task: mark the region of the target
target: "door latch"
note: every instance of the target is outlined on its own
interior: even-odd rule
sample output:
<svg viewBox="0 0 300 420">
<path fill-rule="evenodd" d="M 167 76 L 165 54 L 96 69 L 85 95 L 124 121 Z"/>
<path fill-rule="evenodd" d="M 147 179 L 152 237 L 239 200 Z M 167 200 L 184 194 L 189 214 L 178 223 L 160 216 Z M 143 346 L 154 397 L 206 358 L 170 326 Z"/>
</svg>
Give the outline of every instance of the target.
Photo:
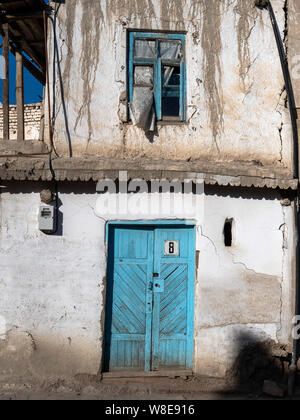
<svg viewBox="0 0 300 420">
<path fill-rule="evenodd" d="M 163 293 L 164 291 L 164 280 L 162 279 L 157 279 L 154 283 L 154 292 Z"/>
</svg>

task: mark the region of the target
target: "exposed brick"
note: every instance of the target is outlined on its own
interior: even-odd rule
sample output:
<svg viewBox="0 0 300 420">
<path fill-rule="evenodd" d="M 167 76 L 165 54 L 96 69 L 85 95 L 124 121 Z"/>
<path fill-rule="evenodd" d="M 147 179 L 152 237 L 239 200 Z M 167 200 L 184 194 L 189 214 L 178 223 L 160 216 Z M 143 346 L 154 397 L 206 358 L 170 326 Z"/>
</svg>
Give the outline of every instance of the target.
<svg viewBox="0 0 300 420">
<path fill-rule="evenodd" d="M 36 104 L 24 104 L 24 113 L 25 133 L 25 138 L 31 137 L 31 133 L 34 128 L 36 132 L 40 132 L 40 123 L 42 110 L 42 106 L 41 102 Z M 14 105 L 10 105 L 9 109 L 10 129 L 10 136 L 13 137 L 16 135 L 17 127 L 17 107 Z M 0 138 L 2 137 L 3 129 L 3 109 L 1 105 L 0 110 Z"/>
</svg>

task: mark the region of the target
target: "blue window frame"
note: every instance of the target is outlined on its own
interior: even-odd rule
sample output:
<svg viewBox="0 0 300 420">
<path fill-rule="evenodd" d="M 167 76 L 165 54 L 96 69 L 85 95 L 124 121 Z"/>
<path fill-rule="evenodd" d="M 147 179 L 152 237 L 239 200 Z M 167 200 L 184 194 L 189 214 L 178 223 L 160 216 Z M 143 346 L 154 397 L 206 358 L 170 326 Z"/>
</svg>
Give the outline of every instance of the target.
<svg viewBox="0 0 300 420">
<path fill-rule="evenodd" d="M 137 32 L 129 32 L 129 102 L 132 102 L 134 87 L 153 87 L 156 117 L 157 121 L 164 120 L 171 121 L 175 120 L 186 121 L 186 70 L 185 47 L 185 34 L 179 34 L 149 33 Z M 137 66 L 150 68 L 153 73 L 153 84 L 135 84 L 135 70 Z"/>
</svg>

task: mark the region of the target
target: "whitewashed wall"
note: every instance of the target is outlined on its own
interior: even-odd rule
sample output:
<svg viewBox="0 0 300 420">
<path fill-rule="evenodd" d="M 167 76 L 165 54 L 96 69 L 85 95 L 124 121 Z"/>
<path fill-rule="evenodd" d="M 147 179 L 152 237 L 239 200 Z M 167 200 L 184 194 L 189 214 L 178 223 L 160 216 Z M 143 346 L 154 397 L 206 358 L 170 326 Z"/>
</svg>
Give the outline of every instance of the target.
<svg viewBox="0 0 300 420">
<path fill-rule="evenodd" d="M 70 0 L 59 7 L 56 28 L 59 62 L 63 91 L 60 84 L 58 66 L 55 75 L 51 73 L 51 88 L 55 81 L 55 101 L 50 100 L 56 116 L 55 133 L 56 148 L 62 154 L 68 155 L 70 139 L 74 156 L 87 155 L 106 157 L 138 158 L 145 157 L 186 160 L 208 159 L 222 161 L 244 161 L 283 166 L 291 165 L 292 148 L 289 113 L 284 104 L 285 98 L 283 77 L 275 41 L 268 13 L 254 7 L 254 0 L 192 0 L 186 3 L 179 0 L 162 1 L 158 0 L 88 0 Z M 142 130 L 124 123 L 126 119 L 127 61 L 127 33 L 129 29 L 176 31 L 187 31 L 187 124 L 159 126 L 156 135 L 147 137 Z M 283 37 L 285 25 L 285 0 L 273 0 L 273 5 Z M 50 70 L 52 70 L 54 37 L 50 29 Z M 45 126 L 46 139 L 49 132 Z M 62 100 L 64 96 L 65 108 Z"/>
<path fill-rule="evenodd" d="M 53 236 L 45 235 L 38 230 L 37 214 L 40 203 L 39 191 L 46 186 L 28 183 L 21 188 L 8 183 L 7 188 L 1 188 L 0 209 L 0 293 L 1 297 L 0 314 L 0 379 L 9 381 L 16 376 L 31 377 L 61 377 L 84 373 L 96 374 L 100 367 L 104 312 L 104 293 L 106 269 L 105 224 L 108 216 L 99 214 L 98 199 L 103 200 L 103 195 L 95 195 L 95 185 L 80 187 L 59 186 L 59 197 L 61 201 L 60 211 L 63 217 L 62 235 Z M 293 254 L 292 207 L 282 207 L 276 193 L 269 194 L 266 199 L 259 194 L 251 198 L 248 193 L 240 192 L 236 195 L 209 188 L 205 196 L 204 205 L 196 216 L 197 234 L 197 249 L 200 253 L 195 286 L 195 373 L 223 376 L 230 367 L 238 353 L 238 345 L 257 338 L 263 341 L 269 339 L 290 345 L 291 321 L 293 308 L 292 287 L 292 262 Z M 235 225 L 234 244 L 233 248 L 225 248 L 223 234 L 224 221 L 233 216 Z M 145 213 L 137 216 L 127 215 L 111 215 L 110 220 L 152 218 Z"/>
</svg>

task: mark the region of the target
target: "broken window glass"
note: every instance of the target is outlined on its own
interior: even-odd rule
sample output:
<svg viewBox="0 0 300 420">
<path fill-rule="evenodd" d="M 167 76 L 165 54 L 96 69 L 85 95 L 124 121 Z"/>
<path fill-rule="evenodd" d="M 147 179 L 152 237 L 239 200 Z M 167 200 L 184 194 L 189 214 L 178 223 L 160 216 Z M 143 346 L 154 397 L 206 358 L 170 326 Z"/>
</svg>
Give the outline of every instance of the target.
<svg viewBox="0 0 300 420">
<path fill-rule="evenodd" d="M 145 84 L 150 86 L 146 86 L 148 87 L 152 87 L 153 89 L 153 67 L 147 66 L 135 66 L 134 71 L 134 85 L 136 86 Z"/>
<path fill-rule="evenodd" d="M 179 117 L 180 113 L 180 68 L 178 65 L 177 67 L 163 66 L 162 71 L 162 85 L 163 83 L 162 92 L 162 115 L 168 117 Z"/>
<path fill-rule="evenodd" d="M 155 121 L 155 114 L 153 105 L 154 101 L 153 82 L 153 67 L 147 66 L 136 66 L 134 69 L 134 80 L 133 97 L 130 106 L 131 117 L 134 125 L 147 131 L 153 130 L 153 124 Z"/>
<path fill-rule="evenodd" d="M 181 58 L 182 54 L 181 41 L 161 41 L 160 44 L 160 53 L 162 60 L 178 60 Z"/>
<path fill-rule="evenodd" d="M 175 120 L 184 121 L 186 104 L 185 97 L 186 93 L 185 80 L 185 72 L 186 72 L 184 48 L 185 48 L 185 35 L 181 34 L 147 33 L 132 32 L 129 35 L 130 44 L 129 57 L 129 106 L 131 119 L 133 124 L 146 130 L 153 129 L 155 120 Z"/>
<path fill-rule="evenodd" d="M 134 54 L 135 58 L 155 58 L 156 54 L 156 43 L 155 41 L 141 40 L 136 40 L 135 43 L 135 50 Z"/>
</svg>

